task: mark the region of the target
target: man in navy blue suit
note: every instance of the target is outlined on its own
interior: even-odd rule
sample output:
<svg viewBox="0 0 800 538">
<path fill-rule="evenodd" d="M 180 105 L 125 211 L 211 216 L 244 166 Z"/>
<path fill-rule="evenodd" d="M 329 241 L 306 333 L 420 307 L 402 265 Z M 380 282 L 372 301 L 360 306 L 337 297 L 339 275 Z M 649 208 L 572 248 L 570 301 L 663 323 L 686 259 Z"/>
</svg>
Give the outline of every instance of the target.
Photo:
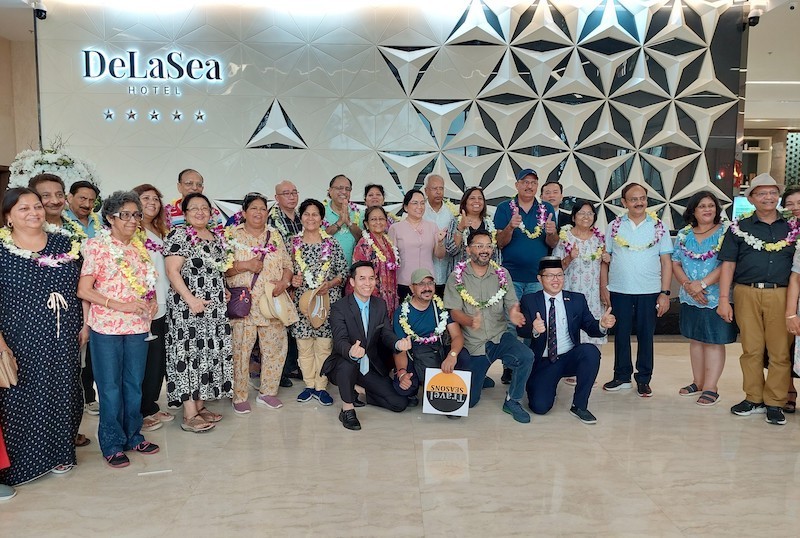
<svg viewBox="0 0 800 538">
<path fill-rule="evenodd" d="M 540 259 L 538 271 L 538 278 L 544 290 L 522 296 L 520 307 L 525 319 L 532 321 L 517 329 L 519 336 L 532 339 L 531 346 L 535 357 L 533 367 L 526 386 L 530 409 L 536 414 L 545 415 L 553 406 L 559 381 L 564 377 L 576 376 L 577 383 L 570 413 L 586 424 L 596 424 L 596 418 L 588 409 L 588 400 L 599 369 L 600 351 L 594 344 L 580 343 L 580 329 L 584 330 L 590 337 L 603 337 L 609 328 L 613 327 L 616 321 L 609 307 L 598 322 L 591 314 L 583 294 L 563 290 L 564 276 L 560 258 L 549 256 Z"/>
</svg>

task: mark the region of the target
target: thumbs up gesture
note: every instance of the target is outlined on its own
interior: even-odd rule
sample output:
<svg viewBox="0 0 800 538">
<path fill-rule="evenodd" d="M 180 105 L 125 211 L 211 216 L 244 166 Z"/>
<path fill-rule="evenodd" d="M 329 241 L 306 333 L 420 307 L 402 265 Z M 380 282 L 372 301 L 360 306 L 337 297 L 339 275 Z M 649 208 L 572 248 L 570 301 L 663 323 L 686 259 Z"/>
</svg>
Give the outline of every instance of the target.
<svg viewBox="0 0 800 538">
<path fill-rule="evenodd" d="M 608 307 L 602 316 L 600 320 L 600 324 L 602 328 L 608 329 L 612 328 L 615 324 L 616 320 L 615 316 L 611 313 L 613 308 Z"/>
<path fill-rule="evenodd" d="M 399 351 L 407 351 L 412 348 L 412 344 L 410 336 L 406 336 L 406 337 L 401 339 L 397 341 L 395 348 Z"/>
<path fill-rule="evenodd" d="M 532 325 L 534 331 L 539 334 L 542 334 L 546 332 L 546 326 L 540 314 L 538 311 Z"/>
<path fill-rule="evenodd" d="M 510 224 L 512 228 L 517 228 L 521 225 L 522 221 L 522 217 L 519 213 L 519 209 L 515 207 L 512 213 Z"/>
<path fill-rule="evenodd" d="M 552 214 L 548 214 L 548 218 L 545 224 L 545 231 L 547 235 L 554 235 L 556 232 L 556 224 L 553 220 L 553 216 Z"/>
<path fill-rule="evenodd" d="M 365 356 L 365 349 L 361 345 L 360 340 L 356 340 L 356 341 L 351 347 L 349 353 L 352 358 L 359 359 Z"/>
</svg>

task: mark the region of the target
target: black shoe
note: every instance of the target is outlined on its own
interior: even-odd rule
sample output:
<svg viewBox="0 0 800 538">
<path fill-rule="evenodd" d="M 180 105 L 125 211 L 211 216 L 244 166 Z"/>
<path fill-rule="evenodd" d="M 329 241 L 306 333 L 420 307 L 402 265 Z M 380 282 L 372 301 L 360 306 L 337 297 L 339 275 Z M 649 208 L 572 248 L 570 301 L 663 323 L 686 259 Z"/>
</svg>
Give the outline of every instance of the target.
<svg viewBox="0 0 800 538">
<path fill-rule="evenodd" d="M 767 423 L 777 425 L 786 425 L 786 419 L 783 412 L 780 406 L 766 406 L 766 415 L 765 419 Z"/>
<path fill-rule="evenodd" d="M 748 416 L 752 414 L 762 414 L 766 412 L 766 408 L 764 403 L 756 403 L 745 399 L 741 402 L 731 407 L 731 412 L 739 416 Z"/>
<path fill-rule="evenodd" d="M 360 408 L 365 407 L 366 403 L 360 400 L 359 401 L 358 395 L 356 392 L 353 396 L 353 401 L 352 403 L 355 408 Z"/>
<path fill-rule="evenodd" d="M 353 430 L 361 430 L 361 425 L 356 415 L 355 410 L 341 410 L 339 416 L 340 421 L 346 429 Z"/>
<path fill-rule="evenodd" d="M 408 407 L 410 408 L 417 407 L 419 404 L 419 398 L 416 396 L 409 396 L 408 399 Z"/>
<path fill-rule="evenodd" d="M 496 386 L 495 381 L 491 378 L 487 376 L 484 379 L 482 388 L 486 389 L 488 388 L 492 388 Z"/>
<path fill-rule="evenodd" d="M 597 420 L 593 414 L 587 410 L 578 408 L 576 406 L 572 406 L 569 413 L 577 418 L 585 424 L 596 424 Z"/>
<path fill-rule="evenodd" d="M 303 379 L 302 373 L 298 370 L 293 370 L 295 371 L 289 372 L 286 376 L 287 378 L 296 379 Z"/>
<path fill-rule="evenodd" d="M 512 377 L 512 370 L 507 368 L 504 368 L 501 378 L 501 383 L 506 385 L 510 384 Z"/>
<path fill-rule="evenodd" d="M 293 386 L 293 382 L 287 377 L 282 377 L 280 380 L 280 384 L 279 382 L 280 387 L 288 388 Z"/>
<path fill-rule="evenodd" d="M 644 398 L 648 398 L 653 396 L 649 383 L 643 383 L 637 382 L 637 391 L 640 397 Z"/>
</svg>

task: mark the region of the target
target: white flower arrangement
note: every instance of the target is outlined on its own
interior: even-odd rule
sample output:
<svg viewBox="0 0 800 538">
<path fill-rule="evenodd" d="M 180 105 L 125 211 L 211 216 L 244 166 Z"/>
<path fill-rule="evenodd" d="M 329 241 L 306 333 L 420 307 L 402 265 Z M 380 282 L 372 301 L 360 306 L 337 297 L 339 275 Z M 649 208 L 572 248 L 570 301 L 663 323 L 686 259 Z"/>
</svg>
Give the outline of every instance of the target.
<svg viewBox="0 0 800 538">
<path fill-rule="evenodd" d="M 27 186 L 29 180 L 38 174 L 47 173 L 58 175 L 64 182 L 68 189 L 72 183 L 82 180 L 98 185 L 98 178 L 96 169 L 93 164 L 77 157 L 65 150 L 62 142 L 57 141 L 52 147 L 40 150 L 26 150 L 18 154 L 10 166 L 10 181 L 11 185 Z"/>
</svg>

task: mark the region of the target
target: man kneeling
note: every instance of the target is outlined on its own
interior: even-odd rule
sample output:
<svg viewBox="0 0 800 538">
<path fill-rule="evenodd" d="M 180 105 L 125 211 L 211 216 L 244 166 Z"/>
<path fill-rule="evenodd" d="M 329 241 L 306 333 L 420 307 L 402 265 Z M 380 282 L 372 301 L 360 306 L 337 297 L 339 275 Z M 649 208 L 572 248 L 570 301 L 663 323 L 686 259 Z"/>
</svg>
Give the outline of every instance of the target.
<svg viewBox="0 0 800 538">
<path fill-rule="evenodd" d="M 554 405 L 557 385 L 562 377 L 576 376 L 577 383 L 570 413 L 586 424 L 596 424 L 596 418 L 588 410 L 588 400 L 599 369 L 600 351 L 594 344 L 580 343 L 581 328 L 591 337 L 603 337 L 608 329 L 614 326 L 616 320 L 609 307 L 598 322 L 592 315 L 583 294 L 563 290 L 564 278 L 560 257 L 543 257 L 539 262 L 538 278 L 544 290 L 523 296 L 521 300 L 521 310 L 526 320 L 533 320 L 517 330 L 520 337 L 532 338 L 531 345 L 535 357 L 533 367 L 526 386 L 530 409 L 536 414 L 545 415 Z"/>
<path fill-rule="evenodd" d="M 363 405 L 356 397 L 355 384 L 362 386 L 367 394 L 366 402 L 396 412 L 402 412 L 408 405 L 408 397 L 397 393 L 389 376 L 389 370 L 379 350 L 381 342 L 386 347 L 397 352 L 408 351 L 411 347 L 410 338 L 399 339 L 395 336 L 385 303 L 381 298 L 372 296 L 376 283 L 374 269 L 370 262 L 355 262 L 351 267 L 349 282 L 355 292 L 342 298 L 331 307 L 330 322 L 332 333 L 332 353 L 322 366 L 321 374 L 326 376 L 338 387 L 343 404 L 339 419 L 345 428 L 353 430 L 362 429 L 353 406 Z"/>
</svg>

